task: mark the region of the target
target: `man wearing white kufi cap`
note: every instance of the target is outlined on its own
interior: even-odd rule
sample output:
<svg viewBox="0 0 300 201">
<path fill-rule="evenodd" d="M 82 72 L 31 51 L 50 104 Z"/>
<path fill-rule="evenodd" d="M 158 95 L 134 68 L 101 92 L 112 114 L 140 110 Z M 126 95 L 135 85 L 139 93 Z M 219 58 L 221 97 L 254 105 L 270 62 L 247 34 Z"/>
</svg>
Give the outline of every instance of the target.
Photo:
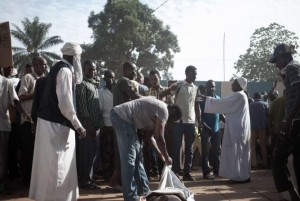
<svg viewBox="0 0 300 201">
<path fill-rule="evenodd" d="M 230 179 L 234 182 L 242 183 L 251 181 L 250 176 L 251 171 L 250 154 L 250 135 L 251 131 L 249 109 L 247 97 L 243 90 L 247 87 L 247 79 L 241 77 L 234 80 L 232 84 L 232 90 L 234 93 L 230 96 L 225 98 L 219 99 L 215 99 L 211 97 L 202 97 L 206 100 L 204 113 L 223 113 L 226 118 L 225 130 L 224 132 L 221 153 L 221 158 L 220 165 L 219 176 Z"/>
<path fill-rule="evenodd" d="M 73 91 L 75 84 L 81 83 L 82 77 L 82 72 L 80 62 L 80 56 L 82 51 L 79 45 L 74 43 L 66 43 L 61 50 L 63 54 L 63 59 L 54 65 L 47 76 L 43 81 L 37 84 L 36 88 L 41 89 L 35 94 L 39 94 L 35 99 L 37 100 L 36 107 L 38 107 L 35 145 L 31 180 L 29 198 L 41 201 L 47 200 L 76 201 L 79 196 L 77 176 L 75 150 L 75 129 L 79 135 L 79 138 L 85 137 L 86 133 L 78 119 L 74 108 Z"/>
</svg>

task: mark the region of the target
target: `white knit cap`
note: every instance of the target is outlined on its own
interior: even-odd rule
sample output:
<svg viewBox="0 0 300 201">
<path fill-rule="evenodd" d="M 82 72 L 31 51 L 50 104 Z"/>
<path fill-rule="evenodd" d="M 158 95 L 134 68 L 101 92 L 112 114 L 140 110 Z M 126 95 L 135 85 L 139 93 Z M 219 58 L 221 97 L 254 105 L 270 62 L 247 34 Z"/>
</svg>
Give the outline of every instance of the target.
<svg viewBox="0 0 300 201">
<path fill-rule="evenodd" d="M 81 47 L 79 47 L 81 46 L 77 44 L 72 42 L 68 42 L 66 43 L 65 43 L 63 47 L 62 46 L 61 51 L 63 55 L 67 55 L 72 56 L 81 55 L 82 51 Z"/>
<path fill-rule="evenodd" d="M 243 77 L 239 77 L 241 78 L 237 78 L 237 80 L 242 89 L 245 89 L 247 85 L 247 79 Z"/>
</svg>

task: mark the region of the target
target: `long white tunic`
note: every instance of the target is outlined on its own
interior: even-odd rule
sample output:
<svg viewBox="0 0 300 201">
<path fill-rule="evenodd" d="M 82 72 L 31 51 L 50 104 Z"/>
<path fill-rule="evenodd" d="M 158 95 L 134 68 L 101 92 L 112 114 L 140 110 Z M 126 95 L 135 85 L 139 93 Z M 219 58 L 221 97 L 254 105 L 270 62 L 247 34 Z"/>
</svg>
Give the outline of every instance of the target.
<svg viewBox="0 0 300 201">
<path fill-rule="evenodd" d="M 38 201 L 76 201 L 79 196 L 79 192 L 78 188 L 75 149 L 75 131 L 63 125 L 38 118 L 37 124 L 33 163 L 29 197 Z M 56 91 L 60 110 L 65 117 L 70 120 L 74 128 L 79 128 L 81 125 L 76 115 L 73 103 L 72 80 L 72 72 L 67 68 L 62 68 L 58 73 Z"/>
<path fill-rule="evenodd" d="M 242 181 L 247 180 L 250 176 L 251 171 L 250 154 L 250 137 L 251 131 L 249 109 L 247 98 L 246 94 L 242 91 L 234 92 L 234 94 L 226 98 L 220 99 L 216 99 L 209 97 L 206 98 L 205 109 L 204 113 L 223 113 L 226 117 L 225 131 L 224 132 L 221 153 L 221 157 L 219 175 L 226 178 L 237 181 Z"/>
</svg>

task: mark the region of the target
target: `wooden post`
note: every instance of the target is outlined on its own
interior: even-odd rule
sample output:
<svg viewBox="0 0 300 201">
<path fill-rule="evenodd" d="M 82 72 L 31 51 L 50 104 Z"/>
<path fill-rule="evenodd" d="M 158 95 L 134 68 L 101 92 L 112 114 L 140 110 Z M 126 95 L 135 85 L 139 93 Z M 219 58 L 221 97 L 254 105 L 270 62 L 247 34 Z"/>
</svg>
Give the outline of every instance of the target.
<svg viewBox="0 0 300 201">
<path fill-rule="evenodd" d="M 3 22 L 5 23 L 0 23 L 0 67 L 2 67 L 13 66 L 12 51 L 11 44 L 11 37 L 9 25 L 9 22 Z"/>
</svg>

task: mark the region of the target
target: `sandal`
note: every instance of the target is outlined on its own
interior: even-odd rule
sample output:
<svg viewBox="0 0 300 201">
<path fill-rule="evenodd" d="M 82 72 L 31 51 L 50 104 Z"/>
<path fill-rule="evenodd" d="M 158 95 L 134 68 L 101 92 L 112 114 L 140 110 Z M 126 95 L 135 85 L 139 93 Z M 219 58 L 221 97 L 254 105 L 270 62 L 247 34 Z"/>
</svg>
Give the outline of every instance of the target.
<svg viewBox="0 0 300 201">
<path fill-rule="evenodd" d="M 89 181 L 91 182 L 88 182 L 84 184 L 79 186 L 80 189 L 101 189 L 100 185 L 99 187 L 95 182 Z"/>
<path fill-rule="evenodd" d="M 214 180 L 214 175 L 210 173 L 206 175 L 204 175 L 204 179 L 213 180 Z"/>
</svg>

